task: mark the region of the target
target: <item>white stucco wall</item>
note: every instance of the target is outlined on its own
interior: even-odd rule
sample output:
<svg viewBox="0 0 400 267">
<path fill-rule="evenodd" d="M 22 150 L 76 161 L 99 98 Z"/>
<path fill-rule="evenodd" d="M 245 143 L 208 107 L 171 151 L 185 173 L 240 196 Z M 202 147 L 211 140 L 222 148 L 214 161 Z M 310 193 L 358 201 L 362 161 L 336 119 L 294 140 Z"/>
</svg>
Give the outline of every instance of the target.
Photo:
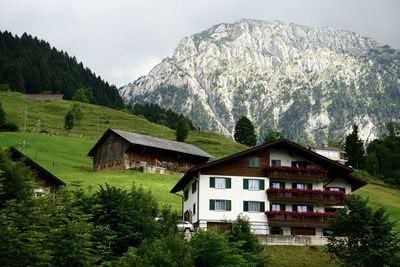
<svg viewBox="0 0 400 267">
<path fill-rule="evenodd" d="M 291 154 L 287 151 L 283 149 L 271 149 L 270 152 L 270 160 L 281 160 L 281 166 L 287 166 L 291 167 L 292 165 L 291 166 L 292 161 L 307 161 L 311 163 L 312 164 L 307 167 L 316 168 L 320 168 L 320 166 L 318 164 L 311 162 L 307 160 L 302 157 L 292 154 Z"/>
<path fill-rule="evenodd" d="M 243 212 L 243 201 L 257 201 L 265 203 L 265 210 L 269 209 L 269 204 L 265 190 L 269 187 L 269 179 L 266 177 L 256 177 L 234 176 L 212 175 L 200 175 L 199 184 L 200 199 L 199 208 L 199 219 L 203 221 L 208 221 L 212 222 L 219 221 L 229 221 L 236 220 L 237 216 L 241 214 L 247 216 L 252 226 L 253 230 L 262 232 L 262 234 L 266 234 L 267 225 L 267 217 L 264 212 Z M 222 211 L 210 210 L 209 205 L 210 199 L 214 199 L 231 200 L 231 211 Z M 226 189 L 210 188 L 209 184 L 210 182 L 210 177 L 218 177 L 231 178 L 231 189 Z M 257 179 L 264 180 L 265 187 L 264 190 L 251 190 L 243 189 L 243 179 Z"/>
<path fill-rule="evenodd" d="M 345 188 L 345 193 L 347 194 L 352 192 L 351 189 L 351 185 L 346 181 L 342 179 L 336 178 L 338 179 L 333 180 L 333 181 L 326 185 L 326 187 L 340 187 Z"/>
<path fill-rule="evenodd" d="M 184 188 L 183 195 L 184 195 L 185 190 L 189 189 L 188 190 L 188 200 L 184 201 L 183 208 L 183 213 L 187 210 L 192 211 L 193 216 L 192 217 L 192 223 L 194 223 L 198 221 L 198 214 L 197 209 L 198 211 L 197 204 L 197 197 L 199 190 L 198 186 L 197 184 L 197 189 L 195 193 L 193 195 L 192 190 L 192 184 L 198 182 L 194 179 L 192 179 L 192 181 Z M 196 211 L 194 212 L 193 208 L 193 204 L 196 204 Z"/>
</svg>

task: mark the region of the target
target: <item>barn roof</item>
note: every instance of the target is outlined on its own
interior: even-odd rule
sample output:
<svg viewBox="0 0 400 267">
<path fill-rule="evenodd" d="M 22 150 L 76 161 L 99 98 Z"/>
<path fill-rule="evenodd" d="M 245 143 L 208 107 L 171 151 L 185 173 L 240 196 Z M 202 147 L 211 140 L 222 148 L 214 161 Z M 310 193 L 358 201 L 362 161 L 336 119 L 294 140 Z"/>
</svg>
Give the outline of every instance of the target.
<svg viewBox="0 0 400 267">
<path fill-rule="evenodd" d="M 130 143 L 144 146 L 157 148 L 166 150 L 179 152 L 183 153 L 207 158 L 211 158 L 213 156 L 193 145 L 181 142 L 173 141 L 135 133 L 113 129 L 108 129 L 102 137 L 91 150 L 88 154 L 88 156 L 93 156 L 94 152 L 105 136 L 112 132 L 118 135 Z"/>
<path fill-rule="evenodd" d="M 8 152 L 10 156 L 13 161 L 20 161 L 24 163 L 24 165 L 28 166 L 29 167 L 42 177 L 42 179 L 46 180 L 55 184 L 58 186 L 66 186 L 65 182 L 60 179 L 56 176 L 44 168 L 36 162 L 28 157 L 20 151 L 14 147 L 13 146 L 8 149 Z"/>
<path fill-rule="evenodd" d="M 252 155 L 254 153 L 272 148 L 282 148 L 320 164 L 326 168 L 343 174 L 345 178 L 352 186 L 353 191 L 367 184 L 367 183 L 352 175 L 352 169 L 321 155 L 286 139 L 281 139 L 267 144 L 263 144 L 223 158 L 191 168 L 185 174 L 169 192 L 174 193 L 180 191 L 200 172 L 238 159 L 244 157 Z"/>
</svg>

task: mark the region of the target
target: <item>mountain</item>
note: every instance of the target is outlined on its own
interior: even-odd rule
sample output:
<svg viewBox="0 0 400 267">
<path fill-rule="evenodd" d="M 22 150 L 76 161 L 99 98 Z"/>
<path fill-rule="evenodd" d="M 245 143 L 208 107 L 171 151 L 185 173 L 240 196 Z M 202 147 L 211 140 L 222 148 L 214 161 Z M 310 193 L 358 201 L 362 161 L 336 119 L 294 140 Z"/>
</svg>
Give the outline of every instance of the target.
<svg viewBox="0 0 400 267">
<path fill-rule="evenodd" d="M 222 23 L 204 31 L 182 39 L 177 46 L 172 57 L 165 58 L 146 75 L 119 89 L 125 101 L 131 103 L 156 103 L 165 108 L 169 108 L 178 113 L 186 113 L 196 126 L 201 129 L 232 135 L 236 121 L 243 115 L 249 117 L 259 128 L 260 137 L 268 128 L 280 129 L 288 139 L 320 143 L 325 141 L 329 138 L 341 138 L 350 131 L 353 124 L 358 123 L 362 139 L 370 141 L 383 132 L 387 121 L 400 118 L 400 51 L 381 44 L 368 37 L 364 37 L 352 32 L 325 27 L 308 27 L 276 21 L 270 22 L 244 19 L 231 24 Z"/>
<path fill-rule="evenodd" d="M 0 90 L 9 90 L 27 93 L 63 93 L 65 99 L 71 99 L 77 89 L 84 88 L 91 103 L 116 108 L 124 108 L 123 102 L 116 87 L 107 83 L 80 62 L 74 57 L 69 56 L 67 52 L 59 51 L 48 43 L 25 33 L 20 37 L 12 35 L 10 32 L 0 32 Z"/>
</svg>

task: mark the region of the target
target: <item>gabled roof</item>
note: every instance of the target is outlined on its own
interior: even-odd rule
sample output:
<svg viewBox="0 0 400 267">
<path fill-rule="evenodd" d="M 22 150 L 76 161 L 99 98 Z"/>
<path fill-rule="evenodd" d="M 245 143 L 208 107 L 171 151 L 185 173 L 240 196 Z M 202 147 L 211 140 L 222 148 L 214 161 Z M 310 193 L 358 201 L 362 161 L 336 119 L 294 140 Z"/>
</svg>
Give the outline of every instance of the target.
<svg viewBox="0 0 400 267">
<path fill-rule="evenodd" d="M 143 135 L 130 132 L 123 131 L 115 129 L 108 129 L 103 135 L 93 148 L 89 151 L 88 156 L 93 156 L 94 152 L 101 143 L 106 136 L 111 133 L 115 133 L 130 143 L 134 144 L 166 150 L 178 152 L 202 157 L 206 158 L 210 158 L 213 156 L 193 145 L 181 142 L 174 141 Z"/>
<path fill-rule="evenodd" d="M 203 164 L 192 168 L 188 170 L 185 174 L 171 190 L 170 192 L 173 193 L 183 190 L 183 189 L 198 172 L 214 167 L 221 165 L 227 162 L 241 158 L 263 150 L 274 148 L 282 148 L 301 156 L 309 160 L 319 164 L 324 167 L 328 169 L 336 171 L 344 174 L 352 185 L 353 191 L 367 184 L 366 182 L 359 179 L 355 177 L 350 175 L 353 170 L 350 168 L 345 166 L 295 143 L 290 141 L 286 139 L 281 139 L 267 144 L 263 144 L 223 158 L 218 160 Z"/>
<path fill-rule="evenodd" d="M 63 186 L 67 185 L 60 179 L 41 166 L 40 165 L 12 146 L 8 150 L 8 152 L 10 156 L 13 161 L 22 161 L 25 165 L 29 167 L 35 171 L 39 174 L 46 176 L 46 180 L 50 181 L 59 186 Z"/>
</svg>

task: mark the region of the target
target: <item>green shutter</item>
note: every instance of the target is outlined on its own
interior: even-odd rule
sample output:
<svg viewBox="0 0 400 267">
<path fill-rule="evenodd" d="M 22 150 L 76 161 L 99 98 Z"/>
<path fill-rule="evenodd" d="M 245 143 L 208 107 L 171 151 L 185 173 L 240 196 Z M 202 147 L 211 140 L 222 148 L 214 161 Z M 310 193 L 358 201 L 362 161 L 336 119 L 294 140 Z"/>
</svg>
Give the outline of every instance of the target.
<svg viewBox="0 0 400 267">
<path fill-rule="evenodd" d="M 231 200 L 226 200 L 226 211 L 231 211 Z"/>
<path fill-rule="evenodd" d="M 286 211 L 286 204 L 281 204 L 281 209 L 282 211 Z"/>
<path fill-rule="evenodd" d="M 312 189 L 312 184 L 310 183 L 308 184 L 307 185 L 307 189 Z"/>
<path fill-rule="evenodd" d="M 258 211 L 263 212 L 265 211 L 265 202 L 260 202 L 260 210 Z"/>
<path fill-rule="evenodd" d="M 210 206 L 210 210 L 215 210 L 215 200 L 210 199 L 210 203 L 209 201 Z"/>
<path fill-rule="evenodd" d="M 263 180 L 259 180 L 259 188 L 260 190 L 264 190 L 265 188 L 265 181 Z"/>
<path fill-rule="evenodd" d="M 243 189 L 248 189 L 249 185 L 249 180 L 247 179 L 243 179 Z"/>
<path fill-rule="evenodd" d="M 215 188 L 215 177 L 210 177 L 210 188 Z"/>
<path fill-rule="evenodd" d="M 226 188 L 231 188 L 231 178 L 226 178 Z"/>
<path fill-rule="evenodd" d="M 247 212 L 248 210 L 248 201 L 243 201 L 243 211 Z"/>
<path fill-rule="evenodd" d="M 298 206 L 297 205 L 293 205 L 292 207 L 293 211 L 298 211 Z"/>
<path fill-rule="evenodd" d="M 314 211 L 313 210 L 313 206 L 312 205 L 308 205 L 307 207 L 307 211 L 310 212 Z"/>
<path fill-rule="evenodd" d="M 296 189 L 296 187 L 297 183 L 292 183 L 292 189 Z"/>
</svg>

